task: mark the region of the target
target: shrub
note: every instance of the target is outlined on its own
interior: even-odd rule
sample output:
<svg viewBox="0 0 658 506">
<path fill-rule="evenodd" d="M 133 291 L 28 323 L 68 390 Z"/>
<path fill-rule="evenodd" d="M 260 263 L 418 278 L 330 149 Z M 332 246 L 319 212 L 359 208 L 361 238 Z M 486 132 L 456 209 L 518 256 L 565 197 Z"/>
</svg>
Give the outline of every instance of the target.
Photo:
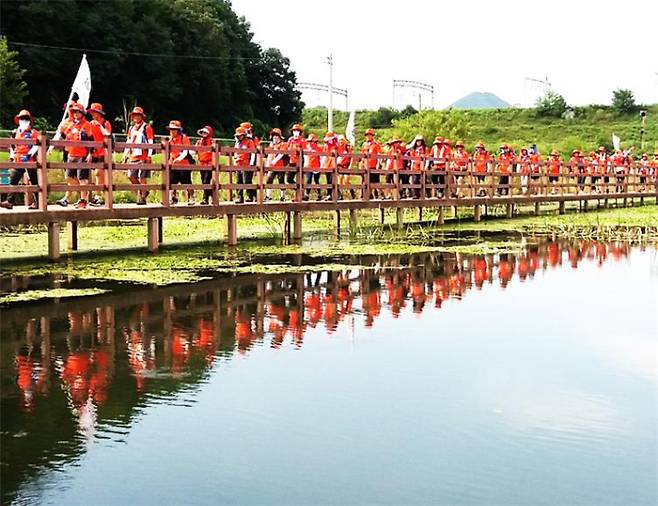
<svg viewBox="0 0 658 506">
<path fill-rule="evenodd" d="M 638 108 L 637 104 L 635 102 L 634 96 L 632 91 L 627 89 L 618 89 L 613 92 L 612 106 L 614 110 L 617 114 L 630 114 L 636 112 Z"/>
<path fill-rule="evenodd" d="M 567 103 L 563 96 L 551 90 L 549 90 L 544 96 L 537 100 L 536 104 L 537 108 L 537 112 L 539 116 L 561 118 L 567 109 Z"/>
</svg>

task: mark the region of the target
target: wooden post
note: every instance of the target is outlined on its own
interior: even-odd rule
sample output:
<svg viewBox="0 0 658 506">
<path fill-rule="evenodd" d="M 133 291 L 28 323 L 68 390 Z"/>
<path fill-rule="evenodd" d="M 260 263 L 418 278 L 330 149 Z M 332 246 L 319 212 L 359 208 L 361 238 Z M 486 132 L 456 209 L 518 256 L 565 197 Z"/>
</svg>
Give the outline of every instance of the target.
<svg viewBox="0 0 658 506">
<path fill-rule="evenodd" d="M 538 201 L 536 202 L 535 203 L 534 210 L 534 214 L 537 215 L 541 214 L 540 213 L 540 202 Z"/>
<path fill-rule="evenodd" d="M 335 212 L 335 235 L 340 238 L 341 232 L 341 218 L 340 211 L 338 208 Z"/>
<path fill-rule="evenodd" d="M 163 243 L 163 217 L 161 216 L 157 218 L 158 222 L 158 243 L 161 244 Z"/>
<path fill-rule="evenodd" d="M 385 219 L 385 212 L 384 208 L 380 208 L 380 224 L 383 225 L 384 225 Z"/>
<path fill-rule="evenodd" d="M 60 226 L 59 222 L 48 222 L 48 257 L 50 261 L 54 262 L 59 260 L 60 256 Z"/>
<path fill-rule="evenodd" d="M 212 192 L 213 206 L 219 206 L 220 171 L 221 146 L 219 141 L 214 141 L 213 145 L 212 172 L 212 177 L 211 181 L 212 187 Z"/>
<path fill-rule="evenodd" d="M 582 203 L 582 210 L 583 212 L 587 212 L 588 210 L 588 200 L 584 200 Z"/>
<path fill-rule="evenodd" d="M 443 206 L 439 206 L 438 211 L 439 215 L 438 213 L 437 223 L 441 225 L 443 225 L 445 220 L 444 215 L 444 208 Z"/>
<path fill-rule="evenodd" d="M 104 162 L 105 168 L 105 175 L 106 197 L 105 201 L 108 209 L 112 209 L 114 204 L 113 197 L 113 156 L 114 145 L 111 136 L 104 137 L 105 147 L 105 158 Z"/>
<path fill-rule="evenodd" d="M 358 221 L 357 214 L 357 210 L 355 209 L 350 209 L 349 211 L 350 233 L 355 233 L 357 228 Z"/>
<path fill-rule="evenodd" d="M 70 221 L 67 230 L 67 246 L 70 251 L 78 251 L 78 226 L 77 221 Z"/>
<path fill-rule="evenodd" d="M 479 205 L 475 205 L 474 208 L 474 220 L 475 222 L 479 222 L 481 219 L 481 206 Z"/>
<path fill-rule="evenodd" d="M 293 240 L 300 240 L 302 237 L 302 215 L 301 211 L 293 211 Z"/>
<path fill-rule="evenodd" d="M 508 218 L 512 218 L 513 216 L 513 208 L 514 210 L 513 204 L 507 204 L 506 207 L 506 217 Z"/>
<path fill-rule="evenodd" d="M 147 238 L 148 248 L 151 253 L 155 253 L 158 251 L 159 243 L 158 239 L 159 233 L 158 231 L 159 227 L 159 223 L 158 218 L 148 218 L 147 223 Z"/>
<path fill-rule="evenodd" d="M 288 244 L 290 243 L 291 235 L 291 213 L 290 211 L 286 211 L 285 213 L 284 211 L 284 219 L 283 238 L 284 244 Z"/>
<path fill-rule="evenodd" d="M 237 222 L 236 215 L 232 214 L 226 214 L 226 241 L 229 246 L 235 246 L 237 243 Z"/>
<path fill-rule="evenodd" d="M 169 163 L 170 151 L 170 143 L 166 140 L 163 152 L 163 171 L 161 171 L 163 188 L 162 203 L 163 207 L 170 207 L 170 167 Z"/>
<path fill-rule="evenodd" d="M 424 208 L 420 207 L 418 209 L 418 221 L 422 223 L 423 219 L 423 209 Z"/>
<path fill-rule="evenodd" d="M 48 201 L 48 168 L 47 155 L 48 145 L 46 135 L 41 135 L 41 147 L 38 154 L 39 172 L 38 171 L 40 188 L 39 195 L 39 209 L 43 212 L 47 211 Z"/>
<path fill-rule="evenodd" d="M 403 208 L 398 207 L 397 209 L 396 207 L 396 226 L 398 230 L 403 230 L 404 226 Z"/>
<path fill-rule="evenodd" d="M 559 202 L 559 207 L 558 211 L 560 215 L 566 214 L 565 213 L 565 200 L 564 202 L 563 200 Z"/>
</svg>

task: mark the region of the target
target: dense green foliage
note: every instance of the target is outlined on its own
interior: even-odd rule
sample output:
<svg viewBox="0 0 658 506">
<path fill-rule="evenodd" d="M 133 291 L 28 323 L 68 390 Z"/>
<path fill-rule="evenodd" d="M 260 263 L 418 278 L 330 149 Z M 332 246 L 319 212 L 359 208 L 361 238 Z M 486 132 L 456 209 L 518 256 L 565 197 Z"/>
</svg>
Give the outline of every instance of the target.
<svg viewBox="0 0 658 506">
<path fill-rule="evenodd" d="M 18 65 L 16 52 L 12 51 L 8 48 L 6 37 L 0 37 L 0 106 L 0 124 L 5 125 L 13 125 L 13 117 L 21 106 L 24 98 L 27 93 L 26 88 L 26 84 L 23 79 L 25 71 Z"/>
<path fill-rule="evenodd" d="M 234 13 L 228 0 L 112 0 L 90 2 L 83 0 L 45 0 L 37 2 L 1 2 L 0 31 L 7 36 L 10 48 L 18 52 L 18 63 L 24 68 L 29 94 L 25 104 L 38 116 L 44 116 L 54 123 L 58 122 L 83 52 L 23 45 L 28 44 L 87 49 L 92 76 L 92 100 L 103 102 L 112 119 L 122 116 L 124 106 L 141 105 L 155 122 L 156 131 L 162 131 L 164 123 L 173 118 L 179 119 L 192 130 L 209 123 L 221 132 L 230 132 L 240 120 L 258 120 L 265 126 L 290 124 L 300 117 L 303 106 L 289 62 L 278 50 L 262 48 L 252 40 L 249 24 Z"/>
<path fill-rule="evenodd" d="M 538 117 L 536 109 L 423 111 L 405 119 L 395 120 L 388 127 L 378 129 L 377 138 L 384 142 L 394 135 L 401 135 L 405 141 L 410 141 L 416 133 L 423 133 L 428 139 L 438 134 L 454 139 L 461 136 L 466 141 L 467 149 L 471 150 L 478 140 L 482 140 L 491 149 L 495 149 L 502 142 L 510 143 L 517 148 L 536 143 L 543 154 L 558 148 L 564 155 L 574 149 L 595 150 L 600 144 L 612 149 L 612 133 L 620 137 L 624 148 L 636 146 L 636 153 L 640 151 L 640 115 L 619 115 L 611 106 L 588 106 L 574 109 L 574 119 Z M 658 104 L 645 107 L 648 113 L 646 124 L 645 151 L 658 150 Z M 326 128 L 326 109 L 311 109 L 303 111 L 306 129 L 318 134 L 323 134 Z M 358 111 L 356 115 L 357 142 L 361 142 L 364 131 L 368 126 L 373 111 Z M 343 133 L 347 122 L 347 113 L 338 112 L 334 114 L 335 131 Z"/>
<path fill-rule="evenodd" d="M 560 118 L 567 110 L 567 103 L 563 96 L 552 90 L 549 90 L 544 96 L 539 98 L 536 103 L 537 110 L 537 114 L 541 116 Z"/>
<path fill-rule="evenodd" d="M 613 92 L 612 108 L 618 113 L 621 114 L 630 114 L 636 112 L 638 108 L 632 91 L 627 89 L 618 89 Z"/>
</svg>

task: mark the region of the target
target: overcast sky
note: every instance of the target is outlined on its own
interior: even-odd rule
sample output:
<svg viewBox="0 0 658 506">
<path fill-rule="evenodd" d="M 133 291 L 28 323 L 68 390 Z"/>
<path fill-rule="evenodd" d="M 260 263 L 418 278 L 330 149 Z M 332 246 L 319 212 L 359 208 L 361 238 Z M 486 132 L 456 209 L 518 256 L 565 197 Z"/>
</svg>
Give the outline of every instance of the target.
<svg viewBox="0 0 658 506">
<path fill-rule="evenodd" d="M 334 86 L 349 89 L 350 107 L 369 108 L 391 105 L 393 98 L 392 79 L 403 79 L 427 82 L 435 87 L 435 107 L 444 107 L 472 91 L 488 91 L 513 104 L 529 104 L 541 93 L 540 88 L 527 85 L 524 78 L 548 78 L 554 88 L 572 104 L 609 103 L 614 88 L 630 88 L 641 103 L 658 103 L 658 0 L 635 0 L 590 2 L 574 0 L 528 1 L 498 0 L 466 0 L 455 2 L 408 0 L 399 2 L 351 0 L 329 0 L 322 2 L 295 0 L 260 1 L 256 0 L 233 0 L 234 9 L 250 22 L 257 41 L 265 47 L 278 47 L 289 58 L 300 82 L 328 83 L 328 67 L 324 61 L 331 51 L 334 56 Z M 400 90 L 395 101 L 417 104 L 417 96 Z M 304 95 L 308 102 L 322 100 L 319 94 Z M 342 107 L 343 100 L 335 98 L 336 105 Z"/>
</svg>

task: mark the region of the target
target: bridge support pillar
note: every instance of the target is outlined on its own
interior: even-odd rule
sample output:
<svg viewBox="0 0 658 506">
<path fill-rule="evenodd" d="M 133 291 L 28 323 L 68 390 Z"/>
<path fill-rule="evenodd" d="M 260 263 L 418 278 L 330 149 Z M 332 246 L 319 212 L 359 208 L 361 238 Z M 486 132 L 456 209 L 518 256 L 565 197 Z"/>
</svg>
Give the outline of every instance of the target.
<svg viewBox="0 0 658 506">
<path fill-rule="evenodd" d="M 623 199 L 623 207 L 627 207 L 628 201 L 628 200 L 625 196 Z"/>
<path fill-rule="evenodd" d="M 162 216 L 157 218 L 158 222 L 158 243 L 161 244 L 163 243 L 163 218 Z"/>
<path fill-rule="evenodd" d="M 479 222 L 481 219 L 481 211 L 482 209 L 480 205 L 475 205 L 474 208 L 474 220 L 475 222 Z"/>
<path fill-rule="evenodd" d="M 78 251 L 78 225 L 77 221 L 72 221 L 68 223 L 67 232 L 67 244 L 68 250 L 73 251 Z"/>
<path fill-rule="evenodd" d="M 294 211 L 293 214 L 293 240 L 300 240 L 302 237 L 302 215 L 301 211 Z"/>
<path fill-rule="evenodd" d="M 286 211 L 282 214 L 284 215 L 283 238 L 284 244 L 289 244 L 291 239 L 291 211 Z"/>
<path fill-rule="evenodd" d="M 356 232 L 358 223 L 358 219 L 357 210 L 355 209 L 350 209 L 349 211 L 349 215 L 350 233 L 354 234 Z"/>
<path fill-rule="evenodd" d="M 438 209 L 438 214 L 437 223 L 441 225 L 443 225 L 445 220 L 444 213 L 444 207 L 442 206 L 441 205 Z"/>
<path fill-rule="evenodd" d="M 384 225 L 385 219 L 385 212 L 384 208 L 380 208 L 380 224 L 383 225 Z"/>
<path fill-rule="evenodd" d="M 159 243 L 158 239 L 159 237 L 159 223 L 158 218 L 148 218 L 147 225 L 147 238 L 148 248 L 151 253 L 157 252 L 159 247 Z"/>
<path fill-rule="evenodd" d="M 59 222 L 49 222 L 48 225 L 48 257 L 50 261 L 54 262 L 59 260 L 60 256 L 60 226 Z"/>
<path fill-rule="evenodd" d="M 534 213 L 535 215 L 539 215 L 540 213 L 540 202 L 535 202 L 534 207 Z"/>
<path fill-rule="evenodd" d="M 402 230 L 404 226 L 404 223 L 403 208 L 396 208 L 396 226 L 397 230 Z"/>
<path fill-rule="evenodd" d="M 237 243 L 237 220 L 236 215 L 232 214 L 227 214 L 225 218 L 226 222 L 226 241 L 229 246 L 235 246 Z"/>
<path fill-rule="evenodd" d="M 514 205 L 512 204 L 507 204 L 506 207 L 506 216 L 507 218 L 511 218 L 513 217 Z"/>
<path fill-rule="evenodd" d="M 341 234 L 341 215 L 340 210 L 336 210 L 335 213 L 335 226 L 334 228 L 336 237 L 340 238 Z"/>
<path fill-rule="evenodd" d="M 560 215 L 566 214 L 565 213 L 565 201 L 560 201 L 558 211 Z"/>
<path fill-rule="evenodd" d="M 584 200 L 583 202 L 582 200 L 582 211 L 587 213 L 589 205 L 589 201 L 588 200 Z"/>
<path fill-rule="evenodd" d="M 423 209 L 424 208 L 420 207 L 418 209 L 418 221 L 422 223 L 423 219 Z"/>
</svg>

